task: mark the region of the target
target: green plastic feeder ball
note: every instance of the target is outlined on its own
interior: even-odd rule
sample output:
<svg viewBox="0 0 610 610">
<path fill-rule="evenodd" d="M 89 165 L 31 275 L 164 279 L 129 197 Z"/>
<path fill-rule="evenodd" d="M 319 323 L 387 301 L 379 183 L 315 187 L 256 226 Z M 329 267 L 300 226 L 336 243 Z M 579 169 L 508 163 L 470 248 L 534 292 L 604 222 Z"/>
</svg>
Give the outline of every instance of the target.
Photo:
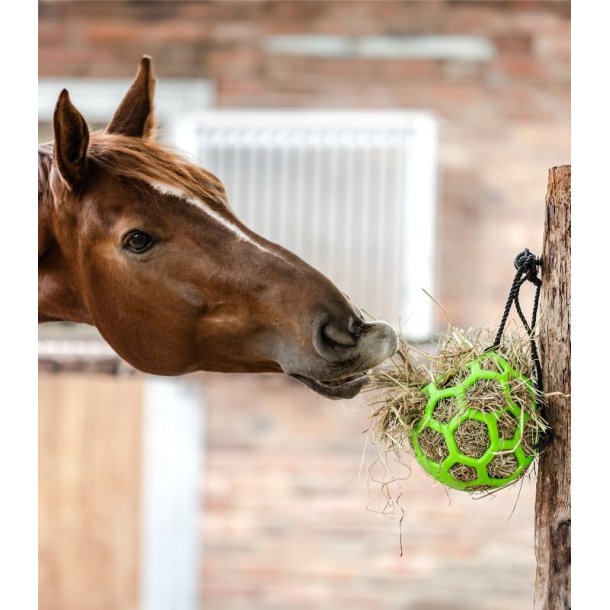
<svg viewBox="0 0 610 610">
<path fill-rule="evenodd" d="M 460 382 L 440 389 L 434 381 L 422 389 L 429 397 L 422 417 L 410 433 L 410 442 L 418 462 L 432 477 L 451 488 L 466 491 L 476 491 L 500 488 L 513 482 L 524 474 L 536 455 L 535 447 L 538 440 L 538 429 L 530 415 L 536 411 L 536 395 L 531 380 L 509 366 L 506 360 L 495 352 L 488 352 L 483 356 L 467 364 Z"/>
</svg>

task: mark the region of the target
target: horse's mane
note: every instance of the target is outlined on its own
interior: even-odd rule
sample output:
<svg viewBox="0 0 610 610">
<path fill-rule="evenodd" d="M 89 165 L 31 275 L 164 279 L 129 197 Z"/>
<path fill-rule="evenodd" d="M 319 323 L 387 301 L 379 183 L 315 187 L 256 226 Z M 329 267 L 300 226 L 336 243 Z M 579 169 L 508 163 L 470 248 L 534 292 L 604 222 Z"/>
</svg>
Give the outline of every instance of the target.
<svg viewBox="0 0 610 610">
<path fill-rule="evenodd" d="M 39 145 L 38 150 L 38 194 L 39 202 L 46 196 L 48 185 L 48 179 L 52 163 L 52 145 L 49 143 Z"/>
<path fill-rule="evenodd" d="M 185 157 L 169 147 L 146 138 L 137 138 L 99 132 L 93 132 L 90 137 L 87 155 L 91 161 L 113 175 L 149 185 L 160 184 L 172 187 L 193 197 L 209 201 L 225 201 L 225 193 L 221 181 L 212 174 L 192 163 Z M 46 187 L 52 160 L 52 143 L 39 145 L 39 192 Z"/>
</svg>

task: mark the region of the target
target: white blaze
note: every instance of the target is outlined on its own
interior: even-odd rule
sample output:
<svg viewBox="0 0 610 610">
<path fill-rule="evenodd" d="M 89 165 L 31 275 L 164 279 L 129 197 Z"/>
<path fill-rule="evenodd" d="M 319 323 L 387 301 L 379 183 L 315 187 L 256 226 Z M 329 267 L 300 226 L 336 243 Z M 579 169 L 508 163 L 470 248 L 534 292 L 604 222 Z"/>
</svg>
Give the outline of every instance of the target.
<svg viewBox="0 0 610 610">
<path fill-rule="evenodd" d="M 208 204 L 201 200 L 190 196 L 177 187 L 160 182 L 150 181 L 149 183 L 151 187 L 163 194 L 171 195 L 196 207 L 228 230 L 239 239 L 250 243 L 262 251 L 272 255 L 277 256 L 275 252 L 270 251 L 247 234 L 243 230 L 211 208 Z"/>
</svg>

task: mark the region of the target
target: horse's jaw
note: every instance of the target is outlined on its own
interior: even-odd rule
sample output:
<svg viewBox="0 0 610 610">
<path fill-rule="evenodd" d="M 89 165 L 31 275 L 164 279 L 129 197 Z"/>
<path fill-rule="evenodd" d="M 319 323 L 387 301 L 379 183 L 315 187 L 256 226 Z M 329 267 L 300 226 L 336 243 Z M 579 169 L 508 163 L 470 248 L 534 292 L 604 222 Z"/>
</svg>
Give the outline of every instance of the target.
<svg viewBox="0 0 610 610">
<path fill-rule="evenodd" d="M 349 399 L 355 397 L 361 390 L 368 381 L 368 377 L 367 373 L 360 373 L 343 379 L 335 380 L 318 380 L 296 374 L 290 375 L 324 397 L 331 399 Z"/>
</svg>

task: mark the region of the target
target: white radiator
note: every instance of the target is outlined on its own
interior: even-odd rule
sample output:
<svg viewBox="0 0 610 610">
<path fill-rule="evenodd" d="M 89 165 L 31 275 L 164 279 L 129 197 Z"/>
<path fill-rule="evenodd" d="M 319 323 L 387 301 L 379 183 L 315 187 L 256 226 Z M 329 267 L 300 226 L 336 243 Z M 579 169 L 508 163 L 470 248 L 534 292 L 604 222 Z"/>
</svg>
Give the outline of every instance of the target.
<svg viewBox="0 0 610 610">
<path fill-rule="evenodd" d="M 436 187 L 436 122 L 429 114 L 418 112 L 380 112 L 236 111 L 207 111 L 183 117 L 176 125 L 176 145 L 189 153 L 224 182 L 233 209 L 246 224 L 265 237 L 290 249 L 329 277 L 357 303 L 372 315 L 400 325 L 404 335 L 411 339 L 425 339 L 432 331 L 432 303 L 420 289 L 434 290 L 434 251 Z"/>
</svg>

